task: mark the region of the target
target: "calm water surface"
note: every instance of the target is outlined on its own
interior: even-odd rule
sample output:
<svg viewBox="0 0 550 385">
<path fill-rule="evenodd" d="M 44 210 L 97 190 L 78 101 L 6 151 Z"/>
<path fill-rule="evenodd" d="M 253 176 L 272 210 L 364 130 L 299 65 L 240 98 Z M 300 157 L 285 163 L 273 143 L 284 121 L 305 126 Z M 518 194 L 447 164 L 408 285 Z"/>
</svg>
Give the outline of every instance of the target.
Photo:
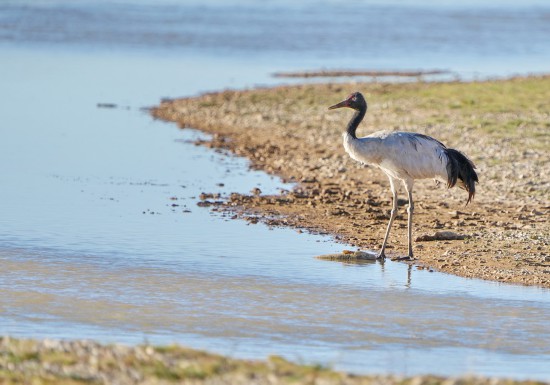
<svg viewBox="0 0 550 385">
<path fill-rule="evenodd" d="M 411 269 L 391 262 L 352 265 L 316 260 L 314 256 L 344 249 L 329 238 L 231 220 L 196 205 L 200 192 L 247 192 L 256 187 L 269 194 L 287 186 L 263 173 L 250 171 L 247 161 L 195 146 L 190 142 L 205 135 L 151 119 L 140 107 L 156 104 L 160 98 L 195 94 L 208 90 L 274 84 L 273 71 L 327 67 L 350 67 L 386 69 L 448 68 L 464 76 L 487 76 L 548 70 L 549 12 L 545 3 L 466 5 L 357 2 L 357 12 L 343 2 L 327 1 L 314 8 L 285 2 L 203 2 L 112 2 L 21 1 L 0 3 L 0 116 L 1 211 L 0 222 L 0 333 L 28 337 L 88 338 L 129 343 L 178 343 L 242 357 L 263 357 L 276 353 L 302 362 L 317 362 L 360 373 L 430 373 L 450 375 L 469 373 L 550 380 L 550 292 L 542 289 L 501 285 Z M 97 103 L 117 103 L 118 109 L 97 108 Z"/>
</svg>

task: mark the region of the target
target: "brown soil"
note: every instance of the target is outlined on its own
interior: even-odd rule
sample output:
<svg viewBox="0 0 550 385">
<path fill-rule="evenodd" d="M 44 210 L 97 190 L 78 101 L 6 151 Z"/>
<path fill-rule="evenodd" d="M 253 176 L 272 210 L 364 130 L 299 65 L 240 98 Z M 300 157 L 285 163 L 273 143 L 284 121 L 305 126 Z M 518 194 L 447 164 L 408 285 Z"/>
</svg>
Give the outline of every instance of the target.
<svg viewBox="0 0 550 385">
<path fill-rule="evenodd" d="M 336 239 L 360 248 L 376 250 L 380 247 L 389 215 L 391 197 L 387 177 L 377 168 L 360 165 L 348 158 L 342 146 L 341 135 L 352 112 L 347 109 L 328 111 L 327 107 L 343 99 L 352 91 L 361 90 L 369 103 L 369 111 L 358 131 L 359 136 L 382 129 L 399 130 L 424 133 L 466 153 L 476 164 L 480 180 L 474 202 L 465 207 L 467 193 L 456 188 L 448 190 L 430 180 L 418 181 L 415 185 L 414 251 L 416 259 L 415 264 L 460 276 L 546 287 L 550 284 L 550 76 L 469 83 L 418 83 L 399 84 L 365 83 L 311 85 L 213 93 L 197 97 L 166 101 L 152 110 L 153 116 L 178 123 L 182 128 L 191 127 L 213 134 L 213 140 L 199 144 L 228 150 L 250 159 L 253 167 L 298 183 L 294 190 L 275 196 L 265 196 L 257 191 L 248 196 L 235 194 L 216 204 L 217 209 L 231 210 L 249 221 L 288 226 L 334 235 Z M 406 255 L 406 200 L 402 200 L 390 237 L 387 255 L 391 258 Z M 456 236 L 455 240 L 440 239 L 436 232 L 451 231 Z M 205 196 L 202 205 L 210 205 L 212 200 Z"/>
</svg>

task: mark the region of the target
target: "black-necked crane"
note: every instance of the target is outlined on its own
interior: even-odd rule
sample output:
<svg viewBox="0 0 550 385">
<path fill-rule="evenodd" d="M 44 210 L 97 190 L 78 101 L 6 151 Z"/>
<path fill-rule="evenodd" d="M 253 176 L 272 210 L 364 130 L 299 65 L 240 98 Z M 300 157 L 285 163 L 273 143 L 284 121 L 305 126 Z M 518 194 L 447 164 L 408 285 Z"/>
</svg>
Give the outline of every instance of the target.
<svg viewBox="0 0 550 385">
<path fill-rule="evenodd" d="M 349 122 L 346 131 L 343 135 L 343 142 L 345 150 L 354 160 L 379 167 L 389 178 L 393 201 L 389 222 L 378 258 L 385 258 L 385 250 L 391 227 L 397 213 L 398 204 L 396 184 L 401 180 L 408 195 L 408 258 L 413 259 L 412 238 L 412 220 L 414 205 L 412 196 L 413 184 L 416 179 L 432 178 L 443 181 L 449 189 L 457 184 L 468 192 L 467 205 L 475 196 L 475 184 L 478 180 L 473 162 L 460 152 L 454 149 L 448 148 L 436 139 L 426 135 L 408 132 L 379 131 L 365 137 L 358 138 L 355 131 L 367 112 L 367 102 L 361 93 L 355 92 L 343 101 L 328 108 L 331 109 L 346 107 L 355 109 L 355 114 Z"/>
</svg>

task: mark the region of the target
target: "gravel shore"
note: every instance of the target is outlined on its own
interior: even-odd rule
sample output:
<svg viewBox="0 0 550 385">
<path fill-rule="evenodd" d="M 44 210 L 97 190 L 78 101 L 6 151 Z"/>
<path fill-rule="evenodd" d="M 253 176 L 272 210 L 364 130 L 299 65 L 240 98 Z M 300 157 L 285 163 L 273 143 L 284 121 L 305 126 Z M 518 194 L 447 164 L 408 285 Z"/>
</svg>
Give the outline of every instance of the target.
<svg viewBox="0 0 550 385">
<path fill-rule="evenodd" d="M 3 337 L 0 341 L 0 384 L 53 384 L 60 385 L 93 384 L 113 384 L 126 385 L 149 384 L 259 384 L 279 384 L 360 385 L 516 385 L 542 385 L 547 383 L 532 381 L 519 381 L 469 376 L 470 377 L 450 378 L 431 376 L 421 376 L 407 377 L 378 375 L 374 376 L 356 376 L 333 371 L 327 368 L 316 366 L 295 365 L 279 357 L 271 357 L 265 361 L 239 360 L 176 346 L 157 347 L 148 345 L 130 347 L 121 345 L 104 345 L 89 341 L 25 340 Z"/>
<path fill-rule="evenodd" d="M 213 134 L 212 141 L 197 143 L 248 157 L 253 167 L 297 183 L 295 190 L 268 197 L 256 191 L 248 195 L 233 194 L 220 200 L 204 193 L 203 206 L 213 205 L 216 210 L 229 210 L 251 222 L 261 221 L 271 225 L 289 226 L 332 235 L 337 239 L 359 248 L 376 250 L 380 247 L 389 215 L 391 196 L 386 176 L 376 168 L 362 166 L 349 159 L 342 146 L 341 136 L 352 111 L 328 111 L 327 107 L 343 99 L 353 91 L 361 91 L 369 103 L 369 111 L 358 131 L 359 136 L 383 129 L 417 132 L 435 137 L 450 147 L 464 151 L 476 164 L 480 180 L 474 202 L 466 207 L 465 191 L 437 186 L 430 179 L 415 183 L 415 212 L 414 229 L 416 265 L 466 277 L 546 287 L 550 286 L 550 75 L 478 82 L 425 83 L 421 82 L 399 84 L 377 83 L 322 84 L 212 93 L 195 97 L 163 101 L 161 105 L 151 110 L 153 116 Z M 393 228 L 387 253 L 392 259 L 406 254 L 406 213 L 403 199 Z M 441 238 L 437 233 L 454 233 L 451 239 Z"/>
</svg>

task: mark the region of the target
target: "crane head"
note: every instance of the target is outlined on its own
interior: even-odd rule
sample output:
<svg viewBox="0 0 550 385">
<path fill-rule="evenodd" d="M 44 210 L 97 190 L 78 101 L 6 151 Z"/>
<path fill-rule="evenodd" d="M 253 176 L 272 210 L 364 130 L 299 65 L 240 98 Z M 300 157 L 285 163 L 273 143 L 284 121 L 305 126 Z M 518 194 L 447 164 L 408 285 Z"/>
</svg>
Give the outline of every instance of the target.
<svg viewBox="0 0 550 385">
<path fill-rule="evenodd" d="M 360 110 L 366 107 L 366 101 L 363 96 L 360 92 L 355 92 L 350 95 L 346 99 L 341 102 L 336 104 L 329 107 L 329 109 L 334 109 L 338 108 L 347 107 L 351 108 L 355 110 Z"/>
</svg>

